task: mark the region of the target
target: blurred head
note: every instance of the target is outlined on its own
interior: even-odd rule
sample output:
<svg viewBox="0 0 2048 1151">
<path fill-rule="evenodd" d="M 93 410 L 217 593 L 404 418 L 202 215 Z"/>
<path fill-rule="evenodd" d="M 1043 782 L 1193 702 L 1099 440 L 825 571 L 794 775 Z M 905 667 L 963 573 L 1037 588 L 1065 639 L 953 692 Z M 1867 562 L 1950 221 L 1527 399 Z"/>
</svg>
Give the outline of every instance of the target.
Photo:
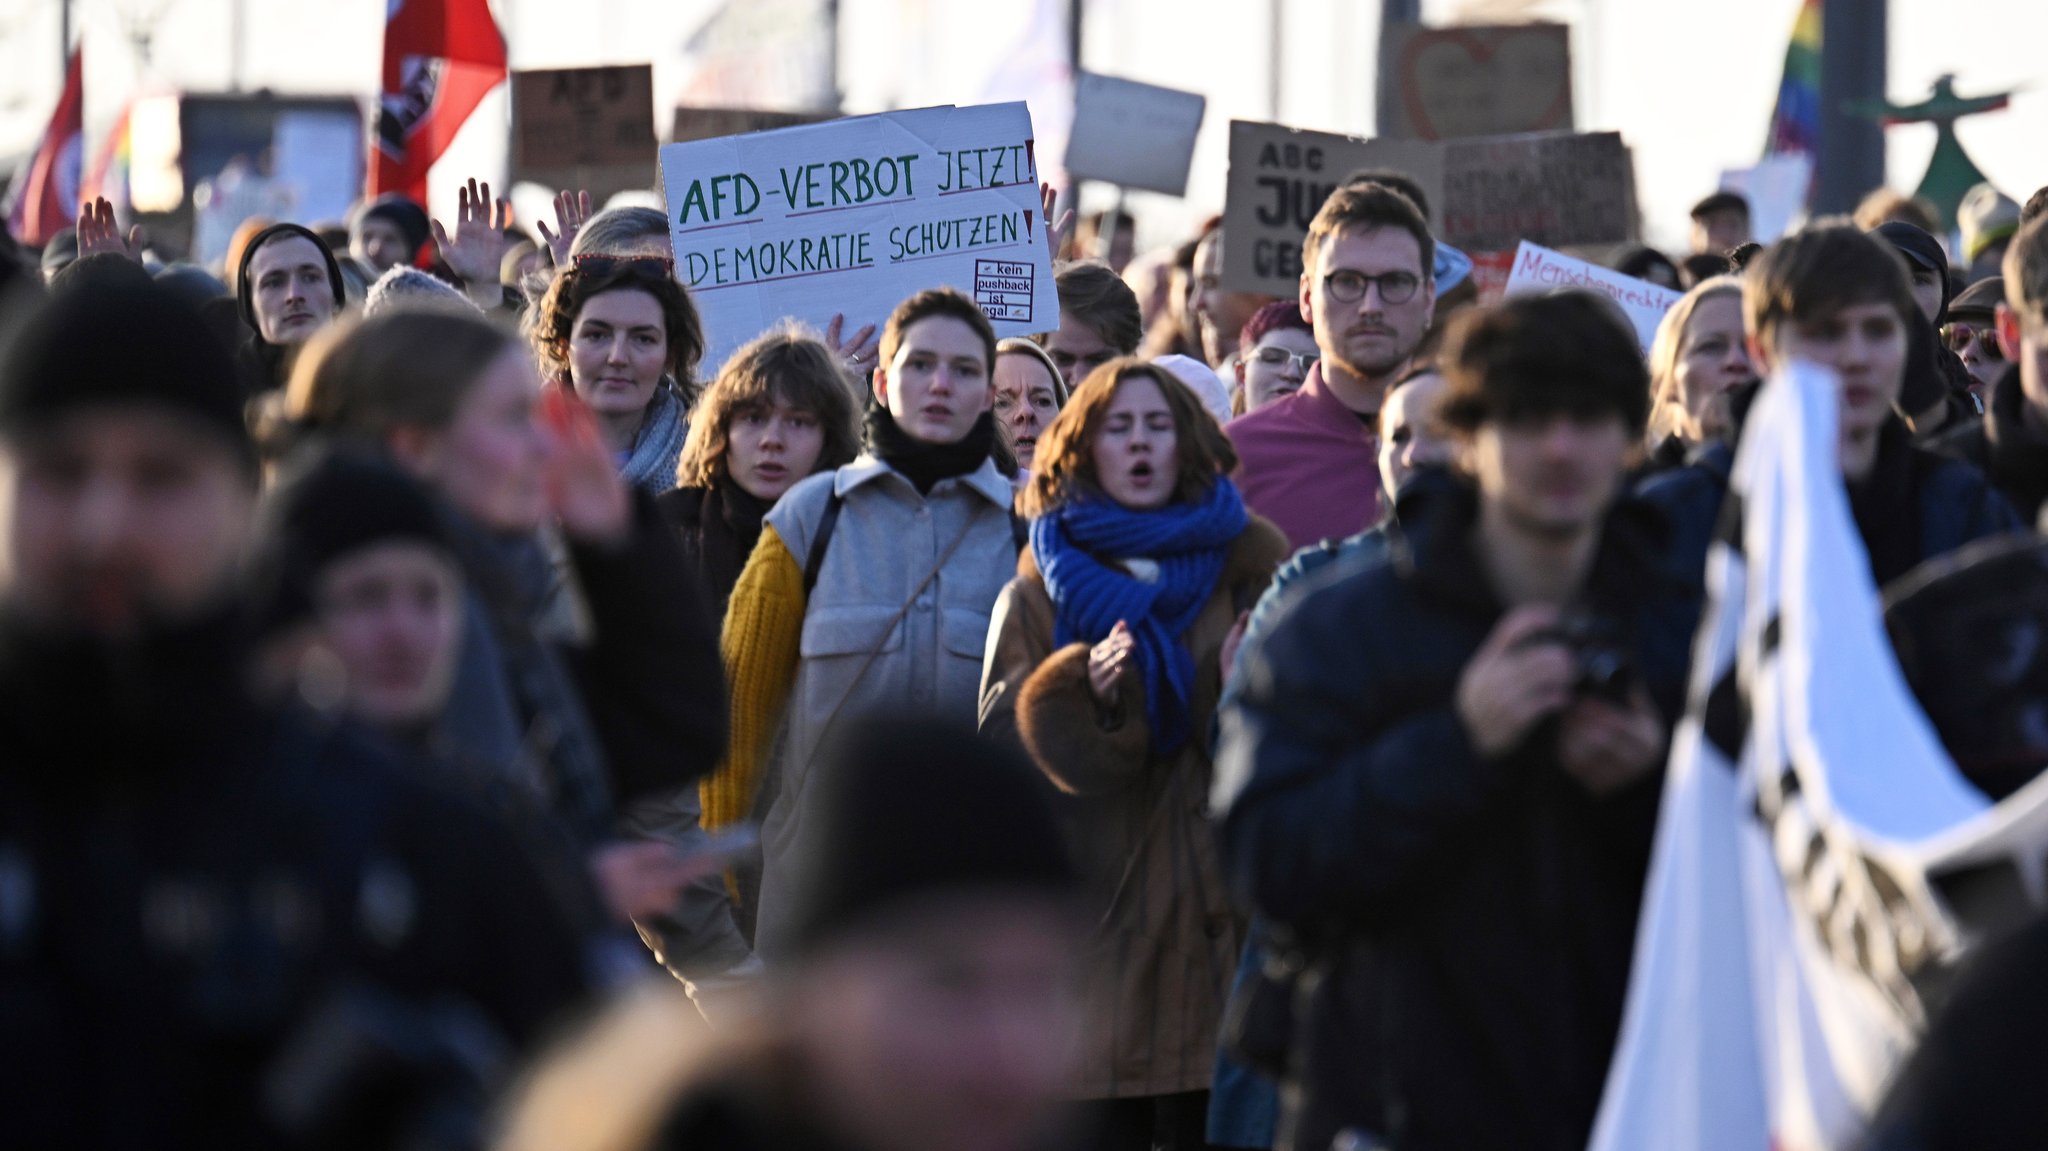
<svg viewBox="0 0 2048 1151">
<path fill-rule="evenodd" d="M 445 707 L 460 650 L 464 587 L 461 570 L 431 497 L 415 481 L 365 449 L 316 450 L 291 461 L 266 501 L 256 562 L 251 567 L 250 591 L 276 659 L 292 661 L 283 671 L 330 670 L 317 687 L 328 703 L 375 728 L 408 735 L 434 722 Z"/>
<path fill-rule="evenodd" d="M 1012 338 L 999 341 L 993 383 L 993 408 L 999 426 L 1008 438 L 1021 468 L 1028 472 L 1032 468 L 1039 439 L 1064 405 L 1067 394 L 1064 380 L 1048 353 L 1028 339 Z"/>
<path fill-rule="evenodd" d="M 533 348 L 545 379 L 569 386 L 600 418 L 644 414 L 665 376 L 675 378 L 689 400 L 689 385 L 705 346 L 698 312 L 682 286 L 675 281 L 665 258 L 618 258 L 587 254 L 559 270 L 538 308 L 532 334 Z"/>
<path fill-rule="evenodd" d="M 779 1008 L 820 1122 L 834 1134 L 871 1151 L 1020 1151 L 1041 1141 L 1070 1080 L 1080 1020 L 1074 986 L 1081 934 L 1071 902 L 1072 879 L 1043 778 L 1015 751 L 977 738 L 969 728 L 925 717 L 863 720 L 845 731 L 813 787 L 822 788 L 812 817 L 815 846 L 795 863 L 797 955 L 784 970 Z"/>
<path fill-rule="evenodd" d="M 387 271 L 367 288 L 361 314 L 368 317 L 401 308 L 451 309 L 470 314 L 481 314 L 481 309 L 466 295 L 452 285 L 422 270 L 401 264 Z"/>
<path fill-rule="evenodd" d="M 1579 292 L 1515 297 L 1459 315 L 1446 340 L 1441 365 L 1447 386 L 1437 410 L 1479 486 L 1484 516 L 1526 535 L 1559 539 L 1574 538 L 1597 528 L 1619 491 L 1643 435 L 1649 404 L 1648 380 L 1634 334 L 1614 318 L 1608 301 Z"/>
<path fill-rule="evenodd" d="M 953 288 L 923 290 L 899 304 L 884 326 L 873 383 L 876 400 L 889 411 L 899 429 L 916 441 L 932 444 L 956 443 L 965 438 L 994 401 L 990 377 L 994 368 L 996 340 L 987 316 L 972 300 Z"/>
<path fill-rule="evenodd" d="M 1909 197 L 1891 189 L 1881 187 L 1867 194 L 1859 203 L 1852 216 L 1855 226 L 1865 231 L 1871 231 L 1888 222 L 1895 221 L 1906 223 L 1932 235 L 1941 229 L 1930 204 L 1916 197 Z"/>
<path fill-rule="evenodd" d="M 256 489 L 255 456 L 241 417 L 242 389 L 230 357 L 194 313 L 148 281 L 92 283 L 56 293 L 38 311 L 19 319 L 0 357 L 0 598 L 32 621 L 113 640 L 129 638 L 153 623 L 183 621 L 226 601 L 249 536 Z M 108 339 L 110 315 L 120 317 L 119 339 Z"/>
<path fill-rule="evenodd" d="M 1419 211 L 1409 199 L 1382 185 L 1368 184 L 1342 187 L 1329 197 L 1311 224 L 1303 245 L 1300 308 L 1312 323 L 1325 363 L 1364 381 L 1383 380 L 1397 373 L 1414 353 L 1427 331 L 1435 299 L 1433 275 L 1434 242 Z"/>
<path fill-rule="evenodd" d="M 1752 239 L 1749 202 L 1741 194 L 1729 191 L 1718 191 L 1697 203 L 1691 210 L 1691 247 L 1694 254 L 1724 255 Z"/>
<path fill-rule="evenodd" d="M 310 231 L 293 224 L 277 224 L 257 234 L 245 248 L 237 279 L 243 319 L 265 343 L 282 346 L 301 345 L 334 320 L 345 303 L 346 293 L 338 264 L 323 244 Z"/>
<path fill-rule="evenodd" d="M 1134 359 L 1116 360 L 1090 374 L 1040 441 L 1035 472 L 1018 500 L 1021 514 L 1036 517 L 1078 499 L 1105 497 L 1133 510 L 1147 510 L 1171 503 L 1195 503 L 1205 498 L 1216 479 L 1237 467 L 1237 457 L 1231 443 L 1197 397 L 1162 368 Z"/>
<path fill-rule="evenodd" d="M 316 435 L 360 440 L 384 449 L 401 466 L 487 530 L 520 535 L 538 529 L 548 513 L 545 470 L 553 441 L 539 420 L 540 384 L 530 355 L 514 335 L 483 319 L 442 312 L 398 311 L 334 332 L 311 346 L 295 368 L 286 393 L 286 415 L 301 429 Z"/>
<path fill-rule="evenodd" d="M 1730 416 L 1725 400 L 1729 389 L 1757 376 L 1748 354 L 1743 322 L 1741 281 L 1731 276 L 1708 280 L 1689 292 L 1663 317 L 1650 352 L 1649 367 L 1653 395 L 1652 436 L 1670 434 L 1694 445 L 1727 432 Z"/>
<path fill-rule="evenodd" d="M 368 265 L 377 276 L 394 267 L 413 264 L 431 235 L 428 214 L 420 205 L 399 193 L 385 193 L 363 206 L 351 222 L 349 254 Z"/>
<path fill-rule="evenodd" d="M 1042 338 L 1043 345 L 1060 371 L 1070 392 L 1085 375 L 1112 358 L 1134 354 L 1144 334 L 1136 295 L 1109 266 L 1098 261 L 1086 260 L 1061 264 L 1056 271 L 1056 285 L 1061 308 L 1058 329 Z"/>
<path fill-rule="evenodd" d="M 1646 281 L 1674 291 L 1681 290 L 1681 274 L 1679 268 L 1663 253 L 1649 247 L 1633 246 L 1623 252 L 1614 264 L 1615 270 L 1625 275 Z"/>
<path fill-rule="evenodd" d="M 1392 386 L 1384 399 L 1379 418 L 1378 468 L 1385 493 L 1390 500 L 1397 496 L 1402 486 L 1419 468 L 1450 465 L 1455 459 L 1455 445 L 1437 415 L 1436 408 L 1447 386 L 1434 364 L 1425 364 L 1409 372 Z"/>
<path fill-rule="evenodd" d="M 1296 300 L 1270 302 L 1255 312 L 1242 329 L 1234 368 L 1238 389 L 1234 399 L 1238 414 L 1256 410 L 1301 388 L 1310 369 L 1322 357 L 1313 330 Z"/>
<path fill-rule="evenodd" d="M 845 465 L 857 456 L 859 445 L 851 382 L 830 350 L 814 336 L 792 327 L 759 337 L 735 352 L 699 400 L 678 466 L 678 487 L 711 487 L 728 480 L 755 498 L 771 503 L 802 478 Z"/>
<path fill-rule="evenodd" d="M 1134 257 L 1137 228 L 1135 218 L 1125 212 L 1098 211 L 1088 215 L 1077 233 L 1076 242 L 1077 250 L 1087 256 L 1101 259 L 1121 276 Z M 1101 250 L 1101 241 L 1113 215 L 1116 223 L 1106 253 Z"/>
<path fill-rule="evenodd" d="M 1874 236 L 1893 247 L 1904 259 L 1910 282 L 1912 295 L 1926 321 L 1930 323 L 1944 323 L 1949 289 L 1947 256 L 1940 242 L 1928 232 L 1908 223 L 1894 221 L 1882 224 L 1871 232 Z"/>
<path fill-rule="evenodd" d="M 1211 366 L 1220 369 L 1231 363 L 1238 351 L 1240 332 L 1259 309 L 1272 302 L 1272 297 L 1261 294 L 1226 290 L 1223 285 L 1223 255 L 1224 231 L 1219 227 L 1202 238 L 1197 247 L 1193 272 L 1193 306 L 1201 334 L 1203 356 Z"/>
<path fill-rule="evenodd" d="M 1959 357 L 1974 382 L 1972 392 L 1983 395 L 2006 369 L 2008 361 L 1997 337 L 1996 316 L 1998 306 L 2005 298 L 2004 280 L 1996 275 L 1973 284 L 1950 303 L 1942 333 L 1943 345 Z"/>
<path fill-rule="evenodd" d="M 2017 364 L 2020 384 L 2027 403 L 2038 412 L 2048 413 L 2048 214 L 2038 215 L 2022 228 L 2009 247 L 2004 262 L 2005 300 L 1999 305 L 1996 320 L 2001 348 L 2009 359 Z"/>
<path fill-rule="evenodd" d="M 1904 261 L 1894 248 L 1855 228 L 1832 223 L 1803 229 L 1769 247 L 1751 263 L 1744 275 L 1744 316 L 1752 360 L 1760 374 L 1769 375 L 1779 363 L 1802 359 L 1832 369 L 1840 385 L 1841 458 L 1845 475 L 1860 480 L 1874 461 L 1877 435 L 1901 390 L 1907 361 L 1908 325 L 1928 323 L 1909 286 Z"/>
<path fill-rule="evenodd" d="M 571 258 L 592 254 L 626 258 L 645 257 L 672 258 L 673 252 L 668 220 L 661 210 L 652 207 L 622 207 L 604 209 L 591 217 L 578 231 L 571 245 Z"/>
</svg>

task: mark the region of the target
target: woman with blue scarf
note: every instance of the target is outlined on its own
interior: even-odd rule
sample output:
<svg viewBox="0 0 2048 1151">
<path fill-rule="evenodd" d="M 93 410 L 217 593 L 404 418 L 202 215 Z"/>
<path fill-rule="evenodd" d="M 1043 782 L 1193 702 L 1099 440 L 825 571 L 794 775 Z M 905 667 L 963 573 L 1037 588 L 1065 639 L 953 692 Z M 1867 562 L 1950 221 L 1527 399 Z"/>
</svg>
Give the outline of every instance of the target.
<svg viewBox="0 0 2048 1151">
<path fill-rule="evenodd" d="M 1289 550 L 1279 529 L 1248 512 L 1228 474 L 1238 461 L 1223 431 L 1184 385 L 1152 365 L 1126 358 L 1100 367 L 1085 380 L 1039 442 L 1034 473 L 1018 503 L 1031 522 L 1030 544 L 995 611 L 981 694 L 983 729 L 1019 741 L 1060 790 L 1094 931 L 1086 974 L 1082 1071 L 1072 1095 L 1093 1102 L 1104 1146 L 1199 1148 L 1219 1022 L 1243 926 L 1225 888 L 1205 810 L 1212 769 L 1206 733 L 1220 691 L 1222 646 L 1235 621 L 1254 603 Z"/>
</svg>

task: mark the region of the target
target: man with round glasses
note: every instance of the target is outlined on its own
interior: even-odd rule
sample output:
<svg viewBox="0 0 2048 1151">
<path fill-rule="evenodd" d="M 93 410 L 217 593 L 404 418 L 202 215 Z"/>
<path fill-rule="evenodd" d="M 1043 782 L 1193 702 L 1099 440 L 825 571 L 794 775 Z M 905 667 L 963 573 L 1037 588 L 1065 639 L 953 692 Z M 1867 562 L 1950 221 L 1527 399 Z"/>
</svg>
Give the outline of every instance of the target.
<svg viewBox="0 0 2048 1151">
<path fill-rule="evenodd" d="M 1296 548 L 1357 533 L 1384 516 L 1376 463 L 1378 412 L 1387 387 L 1405 371 L 1428 330 L 1435 300 L 1434 243 L 1422 214 L 1408 198 L 1378 183 L 1343 186 L 1325 202 L 1304 239 L 1299 309 L 1311 324 L 1320 357 L 1296 393 L 1234 420 L 1227 428 L 1243 462 L 1236 480 L 1249 507 L 1278 524 Z"/>
</svg>

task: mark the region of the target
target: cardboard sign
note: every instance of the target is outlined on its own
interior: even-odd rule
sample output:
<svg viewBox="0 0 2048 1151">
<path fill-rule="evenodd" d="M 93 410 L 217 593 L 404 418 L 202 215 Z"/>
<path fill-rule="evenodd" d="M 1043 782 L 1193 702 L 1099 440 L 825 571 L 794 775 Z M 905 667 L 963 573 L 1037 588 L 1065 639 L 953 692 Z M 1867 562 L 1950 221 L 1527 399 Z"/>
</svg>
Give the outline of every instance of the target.
<svg viewBox="0 0 2048 1151">
<path fill-rule="evenodd" d="M 1430 191 L 1438 214 L 1438 237 L 1464 250 L 1510 249 L 1523 240 L 1554 247 L 1613 244 L 1632 240 L 1638 232 L 1632 156 L 1618 133 L 1567 134 L 1557 133 L 1463 139 L 1444 142 L 1441 185 Z"/>
<path fill-rule="evenodd" d="M 1435 140 L 1574 128 L 1569 28 L 1556 24 L 1432 28 L 1417 24 L 1401 24 L 1389 29 L 1381 41 L 1377 125 L 1382 138 Z"/>
<path fill-rule="evenodd" d="M 514 163 L 521 170 L 555 169 L 616 164 L 643 164 L 656 143 L 653 116 L 652 73 L 650 64 L 625 66 L 515 72 L 512 76 Z"/>
<path fill-rule="evenodd" d="M 1646 356 L 1664 315 L 1681 298 L 1682 294 L 1525 241 L 1516 251 L 1504 294 L 1509 296 L 1573 289 L 1596 292 L 1611 298 L 1629 318 Z"/>
<path fill-rule="evenodd" d="M 1184 195 L 1196 139 L 1207 100 L 1199 94 L 1084 72 L 1077 81 L 1073 127 L 1065 158 L 1065 168 L 1072 178 L 1102 180 L 1124 187 L 1148 190 L 1176 196 Z"/>
<path fill-rule="evenodd" d="M 1017 102 L 973 107 L 939 107 L 838 120 L 822 124 L 664 146 L 660 158 L 678 277 L 691 288 L 706 329 L 706 369 L 714 369 L 739 346 L 787 317 L 823 330 L 834 314 L 844 313 L 848 331 L 884 321 L 897 302 L 922 289 L 949 285 L 971 295 L 989 316 L 999 337 L 1030 335 L 1057 327 L 1058 305 L 1045 238 L 1028 108 Z"/>
<path fill-rule="evenodd" d="M 836 118 L 829 113 L 774 111 L 743 108 L 678 106 L 674 111 L 669 141 L 679 143 L 818 123 Z"/>
<path fill-rule="evenodd" d="M 1618 134 L 1538 134 L 1441 141 L 1368 139 L 1295 129 L 1273 123 L 1231 122 L 1224 251 L 1224 285 L 1234 290 L 1289 296 L 1298 290 L 1301 242 L 1323 202 L 1348 176 L 1362 169 L 1391 169 L 1408 175 L 1423 189 L 1436 238 L 1468 252 L 1512 250 L 1522 239 L 1556 247 L 1618 243 L 1634 237 L 1636 215 L 1632 161 Z"/>
<path fill-rule="evenodd" d="M 1302 238 L 1325 200 L 1353 172 L 1372 167 L 1396 168 L 1415 176 L 1427 188 L 1441 183 L 1439 144 L 1379 141 L 1247 121 L 1230 122 L 1223 255 L 1226 288 L 1289 298 L 1298 293 Z"/>
</svg>

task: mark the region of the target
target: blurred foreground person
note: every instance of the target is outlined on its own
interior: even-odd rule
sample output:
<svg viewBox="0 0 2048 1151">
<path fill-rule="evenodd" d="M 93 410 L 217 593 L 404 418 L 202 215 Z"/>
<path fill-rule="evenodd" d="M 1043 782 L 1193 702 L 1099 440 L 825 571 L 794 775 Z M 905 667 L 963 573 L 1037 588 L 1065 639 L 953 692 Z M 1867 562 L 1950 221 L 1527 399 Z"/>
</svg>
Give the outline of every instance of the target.
<svg viewBox="0 0 2048 1151">
<path fill-rule="evenodd" d="M 694 783 L 724 751 L 724 695 L 707 608 L 651 498 L 622 483 L 587 411 L 558 391 L 545 406 L 531 357 L 513 334 L 477 316 L 401 310 L 370 320 L 317 348 L 293 378 L 286 409 L 303 433 L 382 451 L 436 494 L 466 583 L 461 657 L 438 737 L 515 780 L 567 826 L 589 858 L 611 908 L 667 939 L 659 951 L 691 982 L 722 974 L 748 959 L 718 882 L 691 883 L 666 849 L 690 853 L 703 847 Z M 671 911 L 688 922 L 677 931 L 663 925 Z M 556 530 L 566 562 L 550 553 Z"/>
<path fill-rule="evenodd" d="M 1070 1082 L 1074 1033 L 1081 1020 L 1071 986 L 1086 924 L 1072 904 L 1072 881 L 1042 782 L 1018 754 L 946 719 L 861 720 L 842 729 L 814 785 L 814 844 L 795 876 L 789 961 L 770 976 L 756 1033 L 716 1044 L 706 1042 L 676 1005 L 645 1001 L 623 1008 L 538 1073 L 512 1107 L 503 1151 L 562 1151 L 672 1148 L 681 1151 L 1021 1151 L 1084 1146 L 1065 1125 L 1057 1102 Z"/>
<path fill-rule="evenodd" d="M 1243 926 L 1223 878 L 1205 802 L 1212 776 L 1208 732 L 1222 684 L 1225 638 L 1265 587 L 1287 546 L 1277 527 L 1248 514 L 1228 474 L 1236 460 L 1227 439 L 1192 394 L 1156 366 L 1124 359 L 1092 372 L 1047 435 L 1040 470 L 1019 500 L 1032 518 L 1032 543 L 996 608 L 982 680 L 981 728 L 1026 747 L 1040 769 L 1070 797 L 1061 804 L 1084 881 L 1084 910 L 1100 925 L 1084 975 L 1084 1051 L 1075 1089 L 1106 1128 L 1103 1148 L 1201 1148 L 1217 1029 Z"/>
<path fill-rule="evenodd" d="M 264 703 L 251 687 L 236 573 L 251 535 L 257 472 L 233 362 L 197 318 L 153 285 L 108 285 L 66 291 L 20 327 L 0 360 L 0 728 L 7 766 L 0 782 L 0 1111 L 12 1146 L 398 1146 L 431 1132 L 448 1147 L 475 1142 L 482 1099 L 507 1054 L 531 1043 L 585 993 L 580 946 L 522 844 L 484 813 L 402 772 L 381 748 L 290 703 Z"/>
<path fill-rule="evenodd" d="M 1648 381 L 1633 337 L 1594 296 L 1570 294 L 1517 298 L 1461 316 L 1448 337 L 1441 367 L 1448 386 L 1439 411 L 1476 483 L 1409 488 L 1399 514 L 1403 544 L 1391 561 L 1313 580 L 1244 659 L 1239 702 L 1224 709 L 1218 772 L 1225 863 L 1259 916 L 1291 933 L 1308 973 L 1281 997 L 1293 1005 L 1281 1146 L 1319 1151 L 1338 1139 L 1411 1151 L 1585 1147 L 1620 1022 L 1641 891 L 1655 825 L 1664 748 L 1680 695 L 1689 639 L 1676 582 L 1657 578 L 1658 522 L 1621 492 L 1647 418 Z"/>
</svg>

